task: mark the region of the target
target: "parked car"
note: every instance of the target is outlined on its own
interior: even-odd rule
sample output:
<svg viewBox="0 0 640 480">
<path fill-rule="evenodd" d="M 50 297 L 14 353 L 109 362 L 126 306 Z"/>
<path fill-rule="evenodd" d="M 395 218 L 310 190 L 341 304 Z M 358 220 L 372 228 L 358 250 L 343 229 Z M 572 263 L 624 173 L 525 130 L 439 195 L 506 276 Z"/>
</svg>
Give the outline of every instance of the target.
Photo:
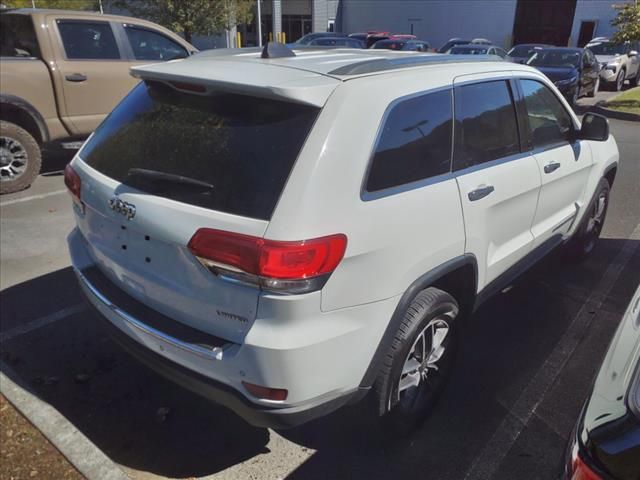
<svg viewBox="0 0 640 480">
<path fill-rule="evenodd" d="M 508 59 L 508 55 L 506 51 L 500 47 L 495 46 L 491 45 L 473 44 L 468 44 L 466 45 L 459 45 L 451 48 L 449 53 L 455 55 L 459 54 L 472 55 L 495 55 L 500 57 L 503 59 Z"/>
<path fill-rule="evenodd" d="M 314 47 L 327 47 L 350 48 L 355 48 L 360 49 L 364 48 L 364 43 L 358 39 L 346 37 L 321 37 L 313 40 L 307 44 L 307 46 Z"/>
<path fill-rule="evenodd" d="M 438 53 L 449 53 L 452 47 L 454 47 L 458 45 L 465 45 L 471 43 L 471 40 L 459 38 L 455 37 L 457 38 L 452 38 L 445 43 L 438 51 Z"/>
<path fill-rule="evenodd" d="M 376 413 L 403 431 L 416 427 L 433 405 L 451 368 L 462 318 L 513 281 L 520 272 L 556 247 L 582 258 L 592 251 L 603 224 L 619 153 L 605 117 L 587 113 L 581 122 L 546 76 L 528 66 L 487 61 L 482 57 L 461 59 L 440 55 L 410 55 L 384 50 L 353 51 L 349 58 L 330 49 L 320 55 L 298 55 L 284 46 L 270 44 L 261 53 L 205 52 L 180 62 L 133 67 L 133 73 L 143 80 L 99 127 L 66 169 L 65 180 L 71 193 L 77 225 L 68 238 L 72 263 L 83 291 L 115 338 L 151 367 L 230 408 L 255 425 L 281 427 L 300 424 L 370 395 Z"/>
<path fill-rule="evenodd" d="M 429 51 L 430 47 L 429 43 L 424 41 L 416 40 L 398 40 L 394 38 L 385 40 L 381 40 L 375 43 L 371 48 L 374 49 L 383 49 L 403 51 L 414 51 L 425 52 Z"/>
<path fill-rule="evenodd" d="M 534 66 L 550 78 L 567 99 L 573 107 L 581 96 L 594 97 L 598 90 L 600 81 L 600 67 L 593 53 L 587 48 L 583 49 L 575 48 L 560 48 L 554 47 L 537 50 L 527 62 L 529 66 Z"/>
<path fill-rule="evenodd" d="M 536 51 L 544 48 L 548 48 L 553 47 L 552 45 L 542 44 L 521 44 L 513 47 L 508 51 L 508 55 L 513 62 L 520 63 L 525 63 Z"/>
<path fill-rule="evenodd" d="M 348 35 L 342 33 L 334 32 L 313 32 L 315 33 L 310 33 L 303 36 L 294 42 L 287 44 L 290 47 L 296 47 L 301 46 L 308 45 L 315 40 L 323 38 L 348 38 Z"/>
<path fill-rule="evenodd" d="M 640 286 L 632 299 L 613 338 L 597 376 L 593 387 L 571 436 L 566 455 L 564 479 L 569 480 L 587 479 L 592 480 L 610 479 L 623 480 L 637 480 L 640 472 Z"/>
<path fill-rule="evenodd" d="M 640 58 L 637 56 L 640 49 L 640 42 L 627 42 L 623 44 L 615 44 L 608 39 L 603 37 L 599 37 L 591 41 L 586 47 L 590 49 L 596 57 L 602 68 L 600 72 L 600 78 L 603 83 L 603 87 L 620 91 L 623 87 L 625 80 L 629 80 L 631 86 L 637 86 L 640 79 Z"/>
<path fill-rule="evenodd" d="M 493 42 L 491 40 L 484 38 L 473 38 L 470 43 L 474 44 L 485 45 L 492 45 Z"/>
<path fill-rule="evenodd" d="M 82 12 L 36 9 L 18 9 L 0 12 L 0 193 L 16 192 L 28 187 L 40 173 L 42 148 L 54 143 L 77 149 L 79 139 L 86 138 L 139 80 L 129 76 L 129 67 L 136 65 L 187 57 L 197 50 L 173 32 L 153 23 L 128 17 Z"/>
</svg>

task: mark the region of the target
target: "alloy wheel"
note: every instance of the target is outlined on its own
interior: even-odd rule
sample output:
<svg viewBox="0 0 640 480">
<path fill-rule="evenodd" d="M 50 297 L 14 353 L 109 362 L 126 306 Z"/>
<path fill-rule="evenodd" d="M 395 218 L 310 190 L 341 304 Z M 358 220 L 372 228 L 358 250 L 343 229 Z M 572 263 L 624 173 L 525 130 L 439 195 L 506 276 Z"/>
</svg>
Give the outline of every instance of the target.
<svg viewBox="0 0 640 480">
<path fill-rule="evenodd" d="M 23 175 L 27 169 L 28 161 L 28 155 L 26 149 L 20 142 L 13 138 L 2 136 L 0 138 L 0 181 L 12 181 Z"/>
<path fill-rule="evenodd" d="M 593 250 L 601 232 L 604 223 L 604 219 L 608 198 L 607 193 L 603 191 L 604 192 L 600 192 L 589 213 L 589 216 L 586 227 L 585 232 L 586 241 L 584 247 L 585 252 L 589 253 Z"/>
</svg>

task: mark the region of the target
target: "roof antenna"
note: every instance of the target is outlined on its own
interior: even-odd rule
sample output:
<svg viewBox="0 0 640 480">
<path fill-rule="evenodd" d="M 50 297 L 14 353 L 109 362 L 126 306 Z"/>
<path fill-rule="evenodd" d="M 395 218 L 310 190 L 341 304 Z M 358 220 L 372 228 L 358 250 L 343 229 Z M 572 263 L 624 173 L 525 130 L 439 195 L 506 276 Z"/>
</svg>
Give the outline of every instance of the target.
<svg viewBox="0 0 640 480">
<path fill-rule="evenodd" d="M 297 55 L 284 44 L 280 43 L 272 42 L 268 42 L 264 47 L 262 51 L 261 58 L 273 58 L 294 57 Z"/>
</svg>

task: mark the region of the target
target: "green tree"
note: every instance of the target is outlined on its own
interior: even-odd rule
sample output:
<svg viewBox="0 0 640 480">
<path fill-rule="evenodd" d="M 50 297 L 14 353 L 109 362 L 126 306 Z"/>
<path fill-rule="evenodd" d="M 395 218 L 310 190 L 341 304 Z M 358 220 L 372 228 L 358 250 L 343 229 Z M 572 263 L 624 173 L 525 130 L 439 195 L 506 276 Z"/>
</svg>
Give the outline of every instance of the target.
<svg viewBox="0 0 640 480">
<path fill-rule="evenodd" d="M 99 4 L 98 0 L 0 0 L 0 2 L 8 8 L 30 8 L 34 7 L 39 8 L 66 9 L 79 10 L 99 10 Z"/>
<path fill-rule="evenodd" d="M 640 6 L 636 0 L 634 3 L 629 3 L 624 5 L 614 6 L 618 11 L 617 17 L 611 22 L 613 26 L 618 28 L 612 39 L 616 43 L 623 43 L 627 41 L 640 41 Z"/>
<path fill-rule="evenodd" d="M 224 30 L 229 30 L 237 24 L 249 22 L 253 17 L 253 8 L 255 0 L 142 0 L 136 1 L 116 0 L 114 4 L 128 10 L 133 16 L 145 18 L 160 24 L 172 30 L 182 33 L 185 39 L 190 42 L 193 35 L 206 35 Z"/>
</svg>

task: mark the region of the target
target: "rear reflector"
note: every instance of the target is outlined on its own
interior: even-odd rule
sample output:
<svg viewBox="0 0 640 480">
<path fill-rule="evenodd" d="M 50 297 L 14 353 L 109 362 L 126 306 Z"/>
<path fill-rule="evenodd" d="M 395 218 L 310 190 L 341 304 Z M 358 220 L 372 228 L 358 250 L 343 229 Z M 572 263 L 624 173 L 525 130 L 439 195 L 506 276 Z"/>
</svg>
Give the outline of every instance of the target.
<svg viewBox="0 0 640 480">
<path fill-rule="evenodd" d="M 70 193 L 78 202 L 81 198 L 81 179 L 80 177 L 71 166 L 69 163 L 65 168 L 64 173 L 64 182 Z"/>
<path fill-rule="evenodd" d="M 299 241 L 277 241 L 201 227 L 188 242 L 188 248 L 204 264 L 216 273 L 221 273 L 236 279 L 258 284 L 269 290 L 302 293 L 322 288 L 328 277 L 335 269 L 343 258 L 347 243 L 347 236 L 339 234 L 314 239 Z M 233 272 L 242 274 L 233 276 Z"/>
<path fill-rule="evenodd" d="M 242 383 L 246 390 L 253 396 L 257 398 L 265 400 L 278 401 L 282 401 L 286 400 L 288 393 L 287 389 L 280 389 L 272 388 L 256 385 L 243 381 Z"/>
</svg>

